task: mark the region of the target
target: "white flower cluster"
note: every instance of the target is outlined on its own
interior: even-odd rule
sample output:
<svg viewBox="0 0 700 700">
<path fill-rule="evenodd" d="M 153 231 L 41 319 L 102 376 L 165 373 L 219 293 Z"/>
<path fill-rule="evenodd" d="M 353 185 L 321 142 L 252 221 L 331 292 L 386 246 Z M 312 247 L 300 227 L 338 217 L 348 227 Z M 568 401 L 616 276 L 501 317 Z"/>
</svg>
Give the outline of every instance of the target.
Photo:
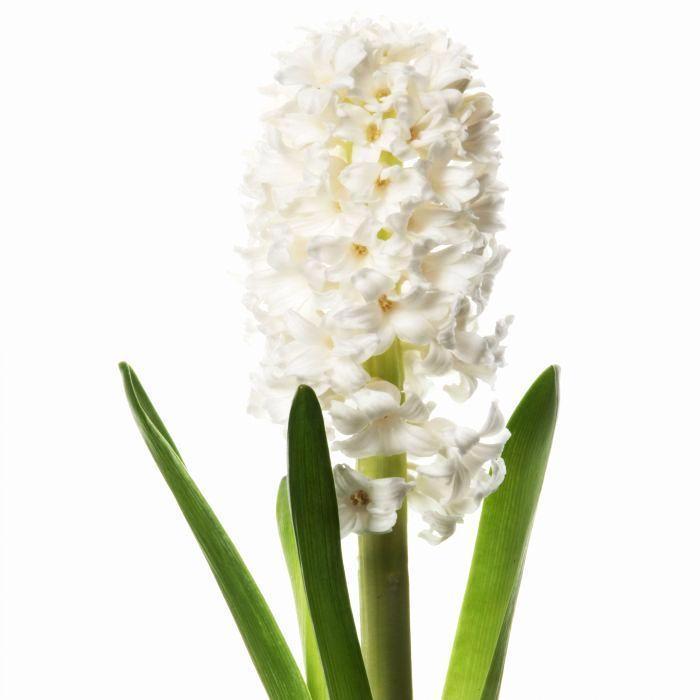
<svg viewBox="0 0 700 700">
<path fill-rule="evenodd" d="M 475 77 L 470 55 L 441 32 L 359 21 L 307 35 L 302 47 L 283 56 L 272 92 L 278 103 L 266 117 L 266 137 L 251 157 L 245 188 L 253 200 L 249 220 L 247 303 L 266 338 L 266 351 L 250 402 L 253 413 L 285 422 L 294 391 L 301 382 L 314 388 L 326 412 L 330 439 L 342 434 L 333 447 L 354 458 L 408 453 L 411 482 L 400 488 L 395 479 L 380 479 L 363 489 L 366 479 L 344 466 L 335 470 L 344 532 L 387 531 L 406 493 L 429 527 L 422 535 L 431 542 L 442 541 L 504 478 L 504 465 L 499 456 L 508 435 L 496 406 L 479 432 L 430 416 L 435 405 L 424 397 L 439 383 L 453 400 L 465 401 L 481 381 L 490 385 L 503 361 L 503 344 L 510 318 L 499 323 L 492 334 L 479 334 L 477 323 L 507 250 L 496 242 L 502 189 L 496 179 L 499 156 L 492 100 Z M 389 382 L 369 375 L 363 363 L 388 349 L 399 341 L 407 376 L 403 394 Z"/>
</svg>

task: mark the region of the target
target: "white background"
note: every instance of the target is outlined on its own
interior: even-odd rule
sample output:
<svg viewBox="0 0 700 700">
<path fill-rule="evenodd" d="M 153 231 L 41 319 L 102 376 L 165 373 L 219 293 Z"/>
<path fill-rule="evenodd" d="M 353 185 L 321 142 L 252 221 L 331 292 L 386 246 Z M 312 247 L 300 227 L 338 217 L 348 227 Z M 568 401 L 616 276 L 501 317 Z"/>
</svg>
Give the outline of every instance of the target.
<svg viewBox="0 0 700 700">
<path fill-rule="evenodd" d="M 443 26 L 472 49 L 502 117 L 503 180 L 509 185 L 506 242 L 513 251 L 497 283 L 491 312 L 517 316 L 498 390 L 506 413 L 547 363 L 562 365 L 562 402 L 558 432 L 534 530 L 511 641 L 502 695 L 505 700 L 579 698 L 698 698 L 698 463 L 696 451 L 698 378 L 698 67 L 697 22 L 686 2 L 507 2 L 425 3 L 378 0 L 348 6 L 315 0 L 292 2 L 23 2 L 4 2 L 0 19 L 3 374 L 3 698 L 208 698 L 262 699 L 263 693 L 216 585 L 134 426 L 122 393 L 116 362 L 124 358 L 135 366 L 198 480 L 259 581 L 294 648 L 298 649 L 292 603 L 275 531 L 275 487 L 285 468 L 283 439 L 278 429 L 247 416 L 248 373 L 256 366 L 257 351 L 243 339 L 244 320 L 233 246 L 245 240 L 239 188 L 243 153 L 258 135 L 259 87 L 274 73 L 272 54 L 297 38 L 294 27 L 358 13 Z M 453 539 L 437 548 L 411 538 L 416 698 L 439 698 L 478 518 L 471 518 Z M 354 570 L 352 541 L 347 550 L 351 588 Z"/>
</svg>

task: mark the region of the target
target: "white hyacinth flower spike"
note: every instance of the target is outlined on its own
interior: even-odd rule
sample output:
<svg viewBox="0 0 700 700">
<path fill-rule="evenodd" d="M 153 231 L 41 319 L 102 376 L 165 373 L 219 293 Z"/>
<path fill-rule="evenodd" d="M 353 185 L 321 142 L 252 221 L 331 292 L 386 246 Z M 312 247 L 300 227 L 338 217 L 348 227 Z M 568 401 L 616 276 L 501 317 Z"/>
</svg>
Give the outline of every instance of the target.
<svg viewBox="0 0 700 700">
<path fill-rule="evenodd" d="M 498 181 L 499 146 L 491 98 L 477 77 L 470 54 L 442 32 L 366 21 L 354 21 L 307 34 L 300 47 L 282 54 L 272 93 L 274 104 L 265 117 L 264 137 L 250 157 L 246 180 L 250 238 L 244 252 L 248 270 L 246 303 L 266 344 L 249 405 L 256 414 L 283 423 L 298 384 L 309 384 L 321 402 L 332 448 L 346 458 L 359 459 L 356 471 L 342 464 L 334 469 L 342 533 L 385 533 L 393 528 L 406 497 L 427 523 L 424 539 L 439 543 L 500 484 L 506 473 L 501 454 L 509 433 L 495 404 L 481 429 L 454 424 L 434 415 L 443 401 L 467 402 L 479 388 L 491 393 L 497 370 L 502 366 L 509 316 L 489 327 L 481 319 L 507 251 L 498 240 L 502 188 Z"/>
</svg>

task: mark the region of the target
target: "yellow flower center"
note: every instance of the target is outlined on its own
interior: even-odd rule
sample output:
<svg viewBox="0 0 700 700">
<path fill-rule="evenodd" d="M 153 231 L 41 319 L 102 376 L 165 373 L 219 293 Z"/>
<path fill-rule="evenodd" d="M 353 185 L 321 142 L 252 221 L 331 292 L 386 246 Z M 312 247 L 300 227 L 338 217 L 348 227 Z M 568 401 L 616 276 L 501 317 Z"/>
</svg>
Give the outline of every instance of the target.
<svg viewBox="0 0 700 700">
<path fill-rule="evenodd" d="M 361 257 L 367 255 L 368 251 L 367 247 L 361 244 L 353 243 L 352 245 L 353 251 L 357 256 Z"/>
<path fill-rule="evenodd" d="M 375 93 L 375 97 L 378 101 L 390 95 L 390 90 L 386 87 L 378 89 Z"/>
<path fill-rule="evenodd" d="M 370 500 L 368 494 L 363 490 L 359 490 L 350 495 L 350 501 L 353 506 L 365 506 L 369 504 Z"/>
<path fill-rule="evenodd" d="M 380 130 L 376 123 L 372 122 L 366 127 L 366 135 L 367 141 L 371 143 L 377 140 L 380 135 Z"/>
<path fill-rule="evenodd" d="M 380 308 L 383 312 L 387 312 L 391 310 L 394 306 L 394 302 L 388 299 L 386 295 L 381 295 L 378 299 L 378 304 Z"/>
</svg>

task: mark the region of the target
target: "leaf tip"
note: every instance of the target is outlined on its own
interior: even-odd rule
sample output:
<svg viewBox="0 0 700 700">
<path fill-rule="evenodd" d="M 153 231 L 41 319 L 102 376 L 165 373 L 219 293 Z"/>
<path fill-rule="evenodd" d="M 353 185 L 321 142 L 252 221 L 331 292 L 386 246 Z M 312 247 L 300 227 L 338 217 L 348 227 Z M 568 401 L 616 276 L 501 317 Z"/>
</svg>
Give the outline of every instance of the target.
<svg viewBox="0 0 700 700">
<path fill-rule="evenodd" d="M 558 397 L 559 393 L 559 386 L 561 369 L 559 365 L 555 364 L 551 364 L 539 375 L 531 387 L 537 386 L 549 388 L 554 396 Z"/>
<path fill-rule="evenodd" d="M 530 390 L 543 397 L 547 397 L 546 400 L 549 404 L 553 412 L 554 419 L 556 420 L 560 398 L 560 376 L 561 370 L 560 366 L 556 364 L 552 364 L 544 370 L 532 386 Z"/>
<path fill-rule="evenodd" d="M 321 409 L 317 396 L 314 391 L 309 385 L 301 384 L 297 389 L 292 404 L 292 408 L 290 414 L 290 418 L 298 411 L 317 411 L 320 415 Z"/>
<path fill-rule="evenodd" d="M 558 401 L 559 398 L 560 390 L 560 383 L 561 367 L 557 364 L 552 364 L 545 371 L 549 374 L 551 383 L 553 384 L 553 392 Z"/>
<path fill-rule="evenodd" d="M 306 397 L 310 398 L 311 396 L 316 397 L 316 394 L 310 386 L 304 384 L 300 384 L 297 389 L 295 396 L 295 399 L 299 397 Z"/>
<path fill-rule="evenodd" d="M 548 374 L 555 385 L 558 394 L 559 384 L 561 372 L 561 367 L 557 364 L 551 364 L 545 371 L 546 374 Z"/>
</svg>

